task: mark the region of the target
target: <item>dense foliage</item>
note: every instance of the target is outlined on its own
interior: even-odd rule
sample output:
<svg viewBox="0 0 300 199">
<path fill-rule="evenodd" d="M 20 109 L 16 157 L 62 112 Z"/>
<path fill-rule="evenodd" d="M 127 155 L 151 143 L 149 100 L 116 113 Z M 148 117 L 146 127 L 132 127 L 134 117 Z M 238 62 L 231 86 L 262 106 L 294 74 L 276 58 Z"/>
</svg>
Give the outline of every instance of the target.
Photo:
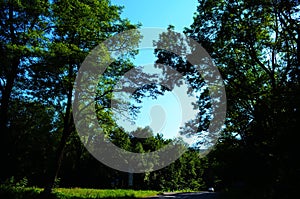
<svg viewBox="0 0 300 199">
<path fill-rule="evenodd" d="M 222 1 L 200 0 L 194 22 L 185 32 L 189 36 L 197 40 L 211 55 L 222 74 L 226 88 L 228 108 L 225 129 L 217 147 L 208 157 L 216 185 L 224 189 L 240 191 L 244 194 L 240 198 L 292 198 L 299 184 L 298 180 L 300 176 L 299 157 L 297 153 L 297 148 L 299 137 L 298 123 L 300 118 L 300 81 L 300 40 L 299 5 L 298 1 L 263 0 L 259 1 Z"/>
<path fill-rule="evenodd" d="M 298 1 L 263 0 L 251 1 L 200 0 L 192 25 L 184 30 L 186 34 L 200 43 L 208 52 L 221 73 L 226 89 L 228 110 L 223 133 L 214 149 L 206 158 L 200 157 L 200 148 L 191 148 L 176 161 L 167 167 L 157 171 L 140 174 L 133 174 L 133 189 L 174 190 L 188 189 L 193 190 L 205 189 L 213 185 L 218 190 L 225 190 L 244 198 L 291 198 L 296 191 L 299 184 L 300 174 L 297 148 L 299 137 L 298 123 L 300 118 L 300 17 Z M 8 188 L 32 186 L 47 187 L 48 191 L 57 186 L 99 188 L 128 188 L 130 174 L 117 171 L 100 163 L 85 149 L 74 127 L 72 108 L 73 86 L 75 78 L 84 59 L 93 48 L 111 36 L 123 31 L 139 27 L 120 17 L 122 9 L 113 5 L 107 0 L 55 0 L 51 1 L 37 0 L 24 1 L 14 0 L 1 1 L 0 6 L 0 151 L 2 168 L 0 172 L 0 181 Z M 112 117 L 110 106 L 113 88 L 120 77 L 135 66 L 130 60 L 137 52 L 133 51 L 120 57 L 112 63 L 99 80 L 96 98 L 97 117 L 107 137 L 116 145 L 126 150 L 141 153 L 156 150 L 172 142 L 158 134 L 148 138 L 137 138 L 118 127 Z M 189 52 L 185 58 L 158 48 L 155 52 L 157 63 L 168 65 L 180 72 L 186 79 L 190 93 L 194 90 L 199 94 L 196 106 L 199 111 L 199 120 L 188 123 L 181 133 L 189 134 L 192 126 L 197 128 L 196 135 L 202 137 L 210 124 L 212 105 L 212 100 L 204 80 L 192 64 L 187 61 L 194 48 L 184 48 L 184 41 L 179 37 L 169 37 L 173 30 L 170 26 L 167 35 L 163 33 L 155 44 L 159 46 L 165 42 L 178 50 Z M 147 85 L 133 95 L 139 103 L 143 97 L 162 95 L 165 89 L 154 85 Z M 165 73 L 166 77 L 176 85 L 183 83 Z M 129 45 L 135 46 L 139 39 L 138 35 Z M 148 134 L 152 133 L 148 127 L 142 130 Z M 132 106 L 133 116 L 139 108 Z M 151 76 L 144 76 L 145 80 Z"/>
<path fill-rule="evenodd" d="M 209 167 L 205 172 L 208 184 L 212 184 L 219 190 L 227 190 L 233 194 L 238 194 L 238 198 L 291 198 L 296 192 L 299 182 L 300 174 L 297 148 L 299 137 L 298 125 L 300 114 L 299 92 L 300 56 L 300 14 L 298 1 L 279 1 L 275 0 L 249 1 L 227 1 L 199 0 L 199 5 L 192 25 L 184 30 L 186 34 L 200 43 L 208 52 L 221 73 L 226 89 L 228 111 L 223 131 L 214 150 L 207 156 Z M 162 42 L 167 42 L 182 53 L 190 48 L 191 52 L 182 57 L 164 50 L 156 50 L 157 62 L 172 67 L 183 74 L 192 89 L 200 91 L 199 104 L 200 120 L 197 134 L 200 138 L 208 128 L 208 120 L 210 105 L 209 93 L 201 89 L 205 88 L 205 80 L 200 75 L 188 61 L 193 54 L 193 45 L 189 48 L 183 48 L 185 40 L 182 36 L 167 37 L 173 31 L 171 26 L 168 34 L 161 36 L 157 46 Z M 160 69 L 165 66 L 157 65 Z"/>
<path fill-rule="evenodd" d="M 128 20 L 120 18 L 121 8 L 110 4 L 108 0 L 68 0 L 42 1 L 38 0 L 26 1 L 9 0 L 0 2 L 1 59 L 0 78 L 1 146 L 2 168 L 0 172 L 0 182 L 5 184 L 46 187 L 45 191 L 49 192 L 55 186 L 72 187 L 118 188 L 128 188 L 128 174 L 116 171 L 100 163 L 89 154 L 81 142 L 74 126 L 72 110 L 72 98 L 74 91 L 73 84 L 81 64 L 90 51 L 100 43 L 116 33 L 135 28 Z M 137 139 L 118 128 L 111 115 L 110 104 L 113 88 L 119 77 L 134 66 L 129 59 L 137 53 L 133 51 L 120 57 L 111 64 L 99 81 L 96 97 L 97 116 L 105 133 L 113 143 L 124 149 L 135 152 L 147 152 L 156 150 L 171 142 L 159 135 L 144 139 Z M 141 189 L 174 190 L 179 189 L 198 189 L 206 187 L 202 177 L 203 170 L 198 152 L 192 149 L 170 166 L 160 171 L 142 174 L 134 174 L 132 188 Z M 138 101 L 145 95 L 156 96 L 164 92 L 156 85 L 148 85 L 133 94 Z M 130 45 L 134 46 L 138 40 L 132 40 Z M 136 111 L 138 107 L 133 107 L 132 114 Z M 147 127 L 145 131 L 152 133 Z M 149 78 L 149 75 L 141 78 Z"/>
</svg>

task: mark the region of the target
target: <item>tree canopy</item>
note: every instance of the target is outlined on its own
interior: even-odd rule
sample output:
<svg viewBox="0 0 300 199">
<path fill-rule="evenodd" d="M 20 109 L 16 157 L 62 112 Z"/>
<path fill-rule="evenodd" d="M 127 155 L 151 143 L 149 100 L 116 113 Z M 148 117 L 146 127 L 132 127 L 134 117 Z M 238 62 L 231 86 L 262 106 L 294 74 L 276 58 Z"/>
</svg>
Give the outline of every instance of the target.
<svg viewBox="0 0 300 199">
<path fill-rule="evenodd" d="M 170 81 L 173 87 L 188 84 L 187 94 L 192 94 L 196 90 L 198 102 L 193 105 L 198 112 L 197 119 L 187 122 L 180 133 L 187 135 L 198 134 L 200 142 L 167 167 L 160 170 L 138 174 L 129 174 L 112 169 L 99 162 L 87 151 L 83 144 L 97 142 L 94 135 L 85 135 L 83 142 L 74 125 L 72 102 L 85 95 L 76 94 L 75 78 L 79 74 L 85 77 L 80 71 L 82 64 L 91 51 L 102 42 L 123 31 L 135 29 L 140 27 L 121 17 L 122 8 L 111 4 L 110 0 L 54 0 L 50 1 L 38 0 L 23 1 L 15 0 L 4 1 L 0 2 L 0 133 L 0 153 L 4 169 L 0 169 L 0 183 L 17 185 L 22 184 L 46 187 L 45 191 L 49 191 L 58 184 L 68 187 L 122 188 L 169 190 L 191 189 L 195 190 L 204 189 L 212 186 L 219 190 L 230 192 L 244 198 L 291 198 L 296 191 L 300 176 L 297 149 L 299 137 L 298 123 L 300 119 L 300 7 L 298 1 L 265 0 L 251 1 L 200 0 L 191 26 L 185 29 L 184 33 L 199 43 L 208 52 L 199 65 L 206 69 L 215 64 L 221 75 L 215 77 L 215 87 L 208 85 L 204 78 L 216 75 L 209 70 L 201 74 L 189 60 L 197 49 L 194 45 L 186 46 L 188 41 L 179 34 L 175 33 L 172 26 L 155 41 L 156 67 L 163 70 L 162 77 Z M 119 110 L 125 110 L 129 106 L 121 98 L 115 99 L 116 84 L 120 81 L 127 81 L 128 87 L 139 88 L 132 95 L 137 103 L 141 103 L 144 97 L 155 97 L 173 89 L 152 84 L 142 85 L 131 80 L 135 78 L 152 79 L 153 75 L 146 75 L 132 63 L 137 51 L 133 50 L 118 57 L 109 65 L 100 77 L 96 76 L 95 107 L 97 119 L 107 139 L 117 146 L 125 150 L 137 153 L 146 153 L 157 150 L 171 143 L 160 134 L 154 135 L 149 126 L 130 133 L 118 126 L 113 115 L 112 104 L 117 101 Z M 221 78 L 225 86 L 227 102 L 227 114 L 221 135 L 212 151 L 205 158 L 201 154 L 201 145 L 205 143 L 211 146 L 211 139 L 204 140 L 213 118 L 222 113 L 214 113 L 214 104 L 222 107 L 222 94 L 215 100 L 210 93 L 219 89 Z M 141 36 L 137 34 L 132 40 L 124 34 L 124 38 L 134 50 Z M 136 114 L 139 108 L 136 104 L 129 104 L 132 116 Z M 174 52 L 162 50 L 165 44 Z M 130 76 L 124 76 L 126 72 L 134 68 Z M 175 69 L 178 73 L 168 73 L 169 68 Z M 110 57 L 101 57 L 104 63 Z M 128 182 L 133 179 L 133 184 Z"/>
<path fill-rule="evenodd" d="M 297 121 L 299 121 L 299 71 L 300 67 L 299 12 L 299 4 L 295 1 L 258 1 L 254 2 L 242 1 L 220 1 L 200 0 L 194 22 L 185 32 L 189 36 L 197 40 L 210 54 L 221 72 L 226 88 L 228 108 L 225 129 L 217 147 L 210 157 L 216 172 L 223 181 L 221 186 L 230 187 L 242 187 L 253 194 L 248 197 L 281 198 L 289 198 L 295 188 L 297 175 L 299 179 L 298 163 L 296 152 L 297 141 L 299 137 L 297 130 Z M 256 190 L 255 194 L 251 189 Z"/>
</svg>

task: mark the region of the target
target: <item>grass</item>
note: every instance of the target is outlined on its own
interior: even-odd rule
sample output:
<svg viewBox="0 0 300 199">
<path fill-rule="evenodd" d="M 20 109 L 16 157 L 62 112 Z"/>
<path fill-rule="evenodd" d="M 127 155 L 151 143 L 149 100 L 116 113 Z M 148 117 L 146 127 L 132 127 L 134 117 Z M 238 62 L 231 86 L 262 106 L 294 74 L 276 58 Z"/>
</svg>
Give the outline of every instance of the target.
<svg viewBox="0 0 300 199">
<path fill-rule="evenodd" d="M 59 188 L 54 190 L 54 192 L 64 195 L 81 198 L 122 198 L 120 197 L 127 198 L 125 197 L 140 198 L 156 195 L 159 192 L 153 191 L 140 191 L 134 190 L 114 189 L 108 189 L 103 190 L 93 189 L 85 189 L 79 188 L 69 189 L 63 188 Z"/>
<path fill-rule="evenodd" d="M 145 197 L 157 195 L 159 193 L 156 191 L 132 190 L 118 189 L 93 189 L 73 188 L 69 189 L 65 188 L 58 188 L 54 190 L 51 199 L 99 199 L 103 198 L 108 199 L 116 199 L 114 198 L 124 199 L 145 198 Z M 30 188 L 14 187 L 0 186 L 0 198 L 11 199 L 38 199 L 42 198 L 41 194 L 42 190 L 41 188 L 36 188 L 32 187 Z"/>
</svg>

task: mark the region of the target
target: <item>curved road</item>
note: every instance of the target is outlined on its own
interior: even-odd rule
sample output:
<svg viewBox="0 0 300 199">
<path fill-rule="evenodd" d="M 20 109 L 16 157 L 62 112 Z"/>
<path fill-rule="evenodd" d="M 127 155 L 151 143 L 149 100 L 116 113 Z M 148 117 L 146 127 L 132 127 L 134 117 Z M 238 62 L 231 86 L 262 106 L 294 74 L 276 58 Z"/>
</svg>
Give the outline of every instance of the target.
<svg viewBox="0 0 300 199">
<path fill-rule="evenodd" d="M 218 199 L 219 197 L 220 196 L 216 193 L 206 192 L 199 192 L 197 193 L 178 193 L 174 194 L 174 193 L 159 195 L 159 196 L 148 198 L 151 199 Z"/>
</svg>

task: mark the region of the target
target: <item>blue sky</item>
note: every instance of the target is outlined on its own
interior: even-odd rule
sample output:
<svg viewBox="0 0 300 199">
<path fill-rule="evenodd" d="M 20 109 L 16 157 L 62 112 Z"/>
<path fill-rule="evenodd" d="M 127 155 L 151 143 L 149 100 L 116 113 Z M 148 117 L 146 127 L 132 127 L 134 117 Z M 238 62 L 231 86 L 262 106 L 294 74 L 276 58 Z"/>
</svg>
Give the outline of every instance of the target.
<svg viewBox="0 0 300 199">
<path fill-rule="evenodd" d="M 154 27 L 167 28 L 170 24 L 175 26 L 175 30 L 181 32 L 184 27 L 188 27 L 192 24 L 193 20 L 194 13 L 196 12 L 196 8 L 198 4 L 197 0 L 137 0 L 111 0 L 112 4 L 126 6 L 123 10 L 122 17 L 128 18 L 132 23 L 138 23 L 138 22 L 142 23 L 143 27 Z"/>
<path fill-rule="evenodd" d="M 186 95 L 186 91 L 187 87 L 185 85 L 179 88 L 175 88 L 173 92 L 169 92 L 162 96 L 159 96 L 157 100 L 144 99 L 141 111 L 133 126 L 132 123 L 119 120 L 118 124 L 128 130 L 133 130 L 137 127 L 144 127 L 148 125 L 153 129 L 154 133 L 162 133 L 165 138 L 172 138 L 176 137 L 182 122 L 186 122 L 187 118 L 192 119 L 196 113 L 190 103 L 195 102 L 195 98 Z M 177 32 L 183 32 L 184 27 L 188 27 L 192 24 L 197 5 L 197 0 L 175 0 L 171 1 L 161 0 L 111 0 L 112 4 L 125 6 L 123 10 L 122 17 L 127 18 L 133 23 L 141 23 L 143 28 L 153 27 L 166 29 L 170 25 L 174 25 Z M 155 59 L 152 49 L 142 49 L 134 61 L 137 66 L 143 66 L 153 71 L 153 66 Z"/>
</svg>

